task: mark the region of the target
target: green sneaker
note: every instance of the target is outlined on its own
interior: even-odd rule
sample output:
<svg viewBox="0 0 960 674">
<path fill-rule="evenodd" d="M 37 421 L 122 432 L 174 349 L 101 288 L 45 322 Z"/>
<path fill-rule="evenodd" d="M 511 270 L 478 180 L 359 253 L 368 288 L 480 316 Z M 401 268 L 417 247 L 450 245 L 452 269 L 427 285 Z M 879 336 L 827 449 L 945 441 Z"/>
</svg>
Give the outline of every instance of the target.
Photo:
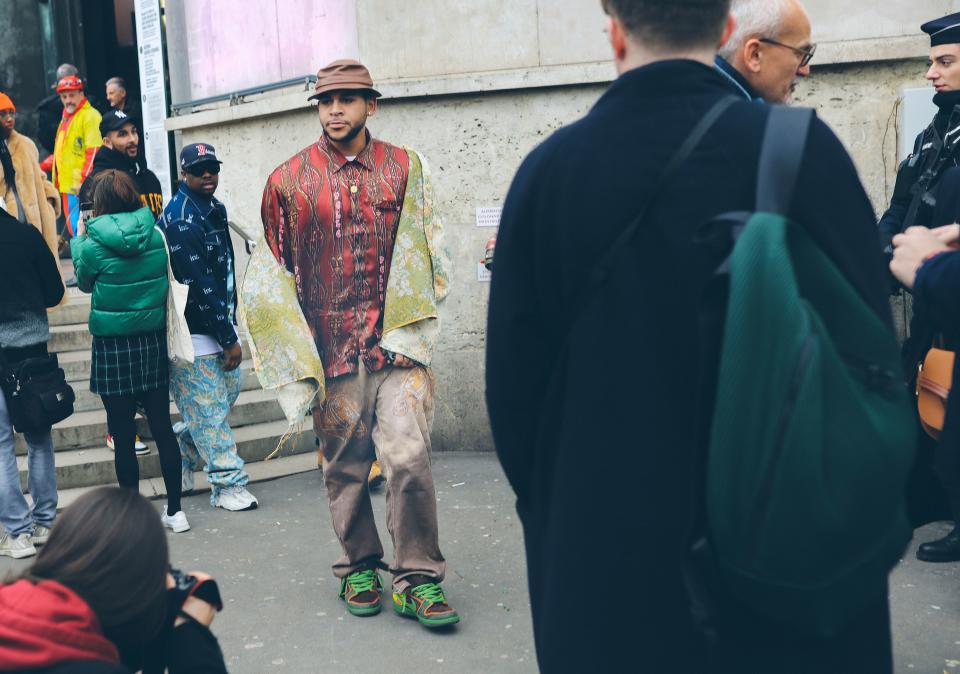
<svg viewBox="0 0 960 674">
<path fill-rule="evenodd" d="M 429 628 L 442 627 L 458 623 L 460 618 L 456 610 L 447 604 L 442 588 L 436 583 L 427 583 L 409 588 L 402 593 L 393 592 L 393 609 L 399 615 L 409 617 L 415 617 L 420 623 Z"/>
<path fill-rule="evenodd" d="M 378 614 L 381 609 L 381 598 L 383 587 L 379 573 L 374 568 L 355 572 L 342 579 L 339 597 L 345 601 L 347 610 L 354 616 L 370 616 Z"/>
</svg>

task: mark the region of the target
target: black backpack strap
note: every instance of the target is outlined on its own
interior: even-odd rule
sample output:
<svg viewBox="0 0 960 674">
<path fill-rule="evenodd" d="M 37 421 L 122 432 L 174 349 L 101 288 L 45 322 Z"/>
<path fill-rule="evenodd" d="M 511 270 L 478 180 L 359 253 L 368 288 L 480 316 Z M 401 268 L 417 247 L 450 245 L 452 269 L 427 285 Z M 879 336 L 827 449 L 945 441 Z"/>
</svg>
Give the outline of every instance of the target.
<svg viewBox="0 0 960 674">
<path fill-rule="evenodd" d="M 621 233 L 601 258 L 588 277 L 589 283 L 585 295 L 596 291 L 608 275 L 620 252 L 634 236 L 644 221 L 665 186 L 687 160 L 709 131 L 729 107 L 742 99 L 734 96 L 728 96 L 717 101 L 706 113 L 692 130 L 668 163 L 644 202 L 642 202 L 637 214 L 631 222 Z"/>
<path fill-rule="evenodd" d="M 766 126 L 759 162 L 755 210 L 759 212 L 772 213 L 787 216 L 792 203 L 798 176 L 814 114 L 813 109 L 782 106 L 771 106 Z"/>
</svg>

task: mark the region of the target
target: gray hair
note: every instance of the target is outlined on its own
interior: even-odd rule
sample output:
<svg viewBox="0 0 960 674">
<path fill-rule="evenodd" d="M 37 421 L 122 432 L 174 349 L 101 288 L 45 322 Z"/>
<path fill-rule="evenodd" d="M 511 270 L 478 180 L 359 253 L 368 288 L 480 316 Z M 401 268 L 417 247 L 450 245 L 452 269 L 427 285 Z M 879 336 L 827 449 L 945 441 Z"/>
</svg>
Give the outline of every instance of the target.
<svg viewBox="0 0 960 674">
<path fill-rule="evenodd" d="M 116 76 L 111 78 L 106 81 L 105 86 L 109 86 L 112 84 L 117 86 L 126 90 L 126 83 L 123 77 Z"/>
<path fill-rule="evenodd" d="M 57 68 L 56 73 L 56 77 L 58 80 L 71 75 L 78 76 L 79 72 L 76 66 L 68 63 L 64 63 Z"/>
<path fill-rule="evenodd" d="M 720 56 L 729 61 L 747 40 L 758 37 L 777 38 L 781 32 L 787 12 L 794 0 L 732 0 L 731 11 L 736 21 L 736 26 L 729 40 L 719 51 Z"/>
</svg>

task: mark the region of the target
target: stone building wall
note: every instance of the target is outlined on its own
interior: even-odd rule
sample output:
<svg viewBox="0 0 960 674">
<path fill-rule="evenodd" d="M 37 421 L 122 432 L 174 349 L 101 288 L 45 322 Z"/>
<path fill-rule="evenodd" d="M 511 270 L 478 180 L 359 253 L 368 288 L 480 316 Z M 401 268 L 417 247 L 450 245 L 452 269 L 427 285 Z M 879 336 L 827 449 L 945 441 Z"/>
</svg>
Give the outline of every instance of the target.
<svg viewBox="0 0 960 674">
<path fill-rule="evenodd" d="M 429 160 L 436 182 L 439 207 L 447 225 L 447 242 L 455 264 L 453 292 L 443 308 L 443 337 L 435 365 L 438 382 L 438 414 L 435 426 L 436 448 L 443 450 L 487 450 L 492 448 L 483 399 L 485 315 L 489 284 L 477 282 L 477 265 L 491 230 L 475 226 L 476 207 L 500 205 L 522 157 L 554 130 L 585 115 L 607 85 L 585 85 L 505 91 L 489 93 L 386 100 L 369 125 L 378 137 L 415 148 Z M 896 161 L 896 103 L 902 86 L 923 86 L 924 61 L 911 60 L 860 65 L 838 65 L 819 68 L 797 90 L 796 103 L 815 107 L 851 152 L 877 213 L 882 211 L 892 189 Z M 259 205 L 264 180 L 276 165 L 316 139 L 321 131 L 313 108 L 306 108 L 182 129 L 182 142 L 212 142 L 224 162 L 220 194 L 233 219 L 252 231 L 260 230 Z"/>
</svg>

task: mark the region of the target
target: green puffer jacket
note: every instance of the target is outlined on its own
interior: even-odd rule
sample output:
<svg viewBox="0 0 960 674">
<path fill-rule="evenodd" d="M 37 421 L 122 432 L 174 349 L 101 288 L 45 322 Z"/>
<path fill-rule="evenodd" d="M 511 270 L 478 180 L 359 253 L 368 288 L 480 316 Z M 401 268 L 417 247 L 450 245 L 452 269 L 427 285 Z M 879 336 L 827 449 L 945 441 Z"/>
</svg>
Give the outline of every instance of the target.
<svg viewBox="0 0 960 674">
<path fill-rule="evenodd" d="M 155 228 L 155 218 L 147 207 L 134 212 L 100 216 L 87 221 L 87 234 L 71 239 L 71 252 L 79 288 L 84 292 L 93 292 L 89 324 L 90 331 L 94 336 L 109 337 L 124 336 L 164 330 L 166 325 L 166 301 L 168 289 L 167 266 L 167 252 L 161 235 Z"/>
</svg>

